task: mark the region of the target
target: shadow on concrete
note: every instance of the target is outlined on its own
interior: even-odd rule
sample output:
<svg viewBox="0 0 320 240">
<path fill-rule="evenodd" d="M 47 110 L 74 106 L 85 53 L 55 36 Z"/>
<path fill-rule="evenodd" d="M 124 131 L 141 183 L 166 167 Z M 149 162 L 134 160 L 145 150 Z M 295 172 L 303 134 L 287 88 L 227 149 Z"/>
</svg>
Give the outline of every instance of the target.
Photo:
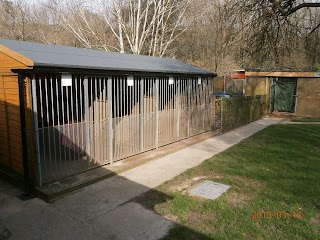
<svg viewBox="0 0 320 240">
<path fill-rule="evenodd" d="M 121 176 L 117 175 L 82 189 L 75 193 L 60 199 L 53 203 L 46 203 L 37 198 L 26 201 L 22 201 L 15 197 L 21 193 L 21 191 L 5 183 L 0 181 L 0 225 L 3 231 L 0 236 L 0 240 L 12 239 L 116 239 L 159 239 L 165 237 L 170 230 L 173 237 L 167 239 L 209 239 L 208 237 L 194 230 L 178 224 L 171 219 L 158 215 L 153 211 L 155 206 L 171 200 L 171 197 L 163 193 L 129 180 Z M 157 199 L 150 199 L 147 205 L 142 205 L 135 201 L 136 197 L 149 191 L 156 192 Z"/>
</svg>

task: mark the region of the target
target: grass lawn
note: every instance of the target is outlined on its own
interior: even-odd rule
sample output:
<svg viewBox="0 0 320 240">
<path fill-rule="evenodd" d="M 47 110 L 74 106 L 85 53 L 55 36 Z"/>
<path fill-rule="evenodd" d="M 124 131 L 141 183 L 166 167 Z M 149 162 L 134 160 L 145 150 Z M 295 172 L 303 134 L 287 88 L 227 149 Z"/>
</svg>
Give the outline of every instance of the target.
<svg viewBox="0 0 320 240">
<path fill-rule="evenodd" d="M 320 125 L 274 125 L 243 141 L 239 144 L 216 156 L 209 159 L 199 166 L 188 171 L 168 182 L 138 198 L 136 201 L 159 214 L 168 218 L 177 223 L 177 224 L 164 239 L 316 239 L 320 239 Z M 230 185 L 228 192 L 215 201 L 207 200 L 188 195 L 185 191 L 205 179 L 211 180 Z"/>
</svg>

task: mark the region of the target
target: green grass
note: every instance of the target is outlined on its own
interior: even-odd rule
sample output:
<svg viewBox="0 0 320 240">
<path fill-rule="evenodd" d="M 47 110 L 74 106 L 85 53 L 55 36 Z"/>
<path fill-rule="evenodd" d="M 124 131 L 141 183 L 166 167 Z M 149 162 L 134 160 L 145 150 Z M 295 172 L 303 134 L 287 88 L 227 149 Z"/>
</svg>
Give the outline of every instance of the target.
<svg viewBox="0 0 320 240">
<path fill-rule="evenodd" d="M 274 125 L 258 133 L 237 145 L 206 161 L 201 165 L 190 170 L 144 195 L 136 201 L 159 214 L 167 217 L 176 222 L 177 226 L 173 228 L 164 239 L 320 239 L 320 125 Z M 188 195 L 185 191 L 203 179 L 207 179 L 230 185 L 228 192 L 215 201 L 201 199 Z M 279 218 L 273 218 L 264 217 L 252 220 L 253 212 L 273 212 L 276 211 L 284 211 L 291 214 L 290 218 L 283 215 Z M 298 217 L 294 218 L 294 212 L 302 214 L 302 218 Z"/>
<path fill-rule="evenodd" d="M 302 117 L 304 118 L 294 118 L 290 121 L 295 122 L 320 122 L 320 118 Z"/>
</svg>

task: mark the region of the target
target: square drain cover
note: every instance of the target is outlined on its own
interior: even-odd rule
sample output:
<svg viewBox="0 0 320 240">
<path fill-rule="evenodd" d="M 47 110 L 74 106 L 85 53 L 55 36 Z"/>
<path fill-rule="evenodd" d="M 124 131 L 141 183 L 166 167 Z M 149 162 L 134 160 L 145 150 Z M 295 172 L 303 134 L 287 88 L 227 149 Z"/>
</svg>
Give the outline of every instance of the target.
<svg viewBox="0 0 320 240">
<path fill-rule="evenodd" d="M 212 181 L 206 180 L 190 190 L 188 191 L 193 195 L 198 196 L 200 197 L 209 199 L 214 200 L 219 197 L 230 188 L 230 186 L 218 183 Z"/>
</svg>

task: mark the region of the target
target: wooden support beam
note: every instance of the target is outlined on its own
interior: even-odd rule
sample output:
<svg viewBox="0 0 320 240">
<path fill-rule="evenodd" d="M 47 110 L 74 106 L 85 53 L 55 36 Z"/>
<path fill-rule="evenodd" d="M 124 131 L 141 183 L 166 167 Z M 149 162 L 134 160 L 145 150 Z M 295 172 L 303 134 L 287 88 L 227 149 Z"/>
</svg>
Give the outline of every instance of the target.
<svg viewBox="0 0 320 240">
<path fill-rule="evenodd" d="M 320 78 L 320 73 L 318 72 L 246 72 L 246 77 L 286 77 L 305 78 L 316 78 L 316 77 Z"/>
</svg>

